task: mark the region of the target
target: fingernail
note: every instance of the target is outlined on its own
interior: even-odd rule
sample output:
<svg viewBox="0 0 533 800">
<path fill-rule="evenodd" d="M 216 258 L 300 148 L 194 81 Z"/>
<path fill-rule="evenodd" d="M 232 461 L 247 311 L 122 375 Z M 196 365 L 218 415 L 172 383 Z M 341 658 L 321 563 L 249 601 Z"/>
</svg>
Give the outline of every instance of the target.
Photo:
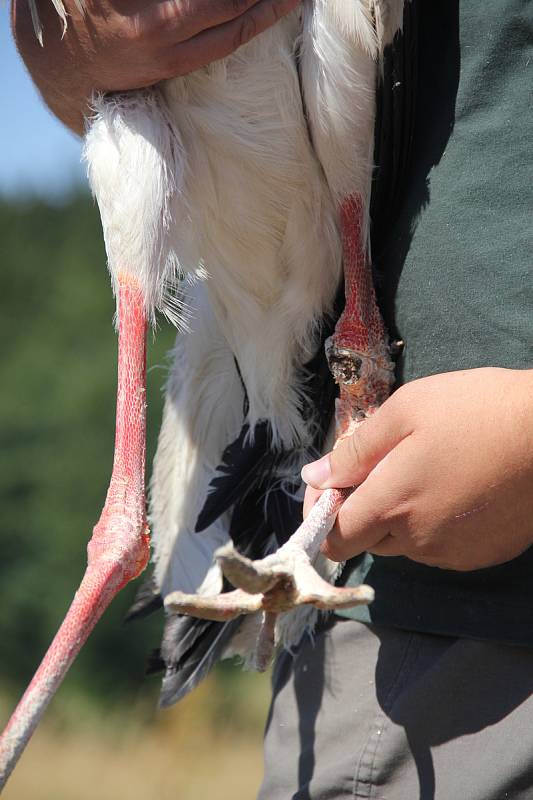
<svg viewBox="0 0 533 800">
<path fill-rule="evenodd" d="M 329 453 L 327 455 L 316 461 L 306 465 L 302 468 L 301 475 L 302 478 L 305 483 L 315 488 L 320 489 L 327 488 L 326 484 L 327 484 L 331 476 L 331 466 Z"/>
</svg>

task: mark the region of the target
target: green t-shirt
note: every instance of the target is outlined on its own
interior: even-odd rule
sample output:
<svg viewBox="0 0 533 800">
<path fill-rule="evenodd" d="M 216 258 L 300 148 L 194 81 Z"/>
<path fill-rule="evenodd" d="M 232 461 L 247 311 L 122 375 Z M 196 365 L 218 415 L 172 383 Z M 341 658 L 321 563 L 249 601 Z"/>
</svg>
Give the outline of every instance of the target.
<svg viewBox="0 0 533 800">
<path fill-rule="evenodd" d="M 533 369 L 533 270 L 531 262 L 533 192 L 531 107 L 533 82 L 533 3 L 528 0 L 461 0 L 422 0 L 418 3 L 417 80 L 411 160 L 398 214 L 374 252 L 381 304 L 389 329 L 407 343 L 397 369 L 400 383 L 435 373 L 486 366 Z M 533 547 L 512 562 L 466 574 L 423 566 L 404 558 L 361 557 L 348 564 L 350 585 L 364 581 L 376 588 L 376 601 L 369 607 L 345 612 L 354 618 L 428 632 L 478 637 L 533 644 Z M 442 475 L 442 487 L 446 492 L 446 476 Z"/>
</svg>

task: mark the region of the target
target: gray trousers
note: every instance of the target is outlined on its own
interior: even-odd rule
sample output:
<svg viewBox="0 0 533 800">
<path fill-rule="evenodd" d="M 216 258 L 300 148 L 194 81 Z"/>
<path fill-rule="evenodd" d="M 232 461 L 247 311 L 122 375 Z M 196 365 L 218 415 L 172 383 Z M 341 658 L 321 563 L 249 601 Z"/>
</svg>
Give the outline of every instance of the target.
<svg viewBox="0 0 533 800">
<path fill-rule="evenodd" d="M 265 737 L 265 775 L 258 800 L 347 800 L 352 797 L 384 800 L 533 800 L 533 648 L 422 634 L 365 625 L 356 621 L 334 619 L 310 640 L 307 636 L 291 656 L 286 650 L 278 657 L 273 676 L 273 699 Z"/>
</svg>

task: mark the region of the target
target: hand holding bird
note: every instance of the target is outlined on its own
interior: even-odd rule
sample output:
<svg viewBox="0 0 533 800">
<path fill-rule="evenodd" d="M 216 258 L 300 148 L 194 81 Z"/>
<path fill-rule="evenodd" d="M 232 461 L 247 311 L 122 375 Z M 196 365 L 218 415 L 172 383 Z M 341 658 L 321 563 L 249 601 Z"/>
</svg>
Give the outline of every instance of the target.
<svg viewBox="0 0 533 800">
<path fill-rule="evenodd" d="M 39 21 L 34 25 L 27 0 L 12 0 L 12 23 L 15 40 L 34 81 L 53 113 L 79 135 L 83 134 L 93 92 L 121 92 L 147 87 L 167 79 L 189 73 L 228 55 L 253 37 L 258 35 L 295 7 L 301 0 L 193 0 L 187 3 L 136 0 L 125 4 L 117 0 L 102 0 L 83 13 L 79 0 L 65 0 L 62 14 L 58 15 L 52 3 L 47 0 L 36 5 Z"/>
</svg>

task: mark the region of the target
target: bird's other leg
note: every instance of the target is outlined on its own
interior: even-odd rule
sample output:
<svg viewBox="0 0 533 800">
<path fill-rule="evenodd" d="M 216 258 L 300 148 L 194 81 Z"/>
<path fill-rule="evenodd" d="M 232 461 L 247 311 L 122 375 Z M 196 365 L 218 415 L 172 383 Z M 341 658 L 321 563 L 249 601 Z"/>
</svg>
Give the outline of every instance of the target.
<svg viewBox="0 0 533 800">
<path fill-rule="evenodd" d="M 353 194 L 345 199 L 340 210 L 345 282 L 345 308 L 336 326 L 334 334 L 326 343 L 326 351 L 331 372 L 340 388 L 340 396 L 336 403 L 337 440 L 353 432 L 358 423 L 378 408 L 388 396 L 394 379 L 394 366 L 391 361 L 387 333 L 377 305 L 370 263 L 367 255 L 366 230 L 363 199 L 359 194 Z"/>
<path fill-rule="evenodd" d="M 140 290 L 127 276 L 119 281 L 119 328 L 118 373 L 115 449 L 112 475 L 103 511 L 88 545 L 88 566 L 79 588 L 63 622 L 0 739 L 0 789 L 4 785 L 47 706 L 77 654 L 105 609 L 121 588 L 145 568 L 149 555 L 149 533 L 146 520 L 144 475 L 145 465 L 145 358 L 146 324 L 143 299 Z"/>
</svg>

